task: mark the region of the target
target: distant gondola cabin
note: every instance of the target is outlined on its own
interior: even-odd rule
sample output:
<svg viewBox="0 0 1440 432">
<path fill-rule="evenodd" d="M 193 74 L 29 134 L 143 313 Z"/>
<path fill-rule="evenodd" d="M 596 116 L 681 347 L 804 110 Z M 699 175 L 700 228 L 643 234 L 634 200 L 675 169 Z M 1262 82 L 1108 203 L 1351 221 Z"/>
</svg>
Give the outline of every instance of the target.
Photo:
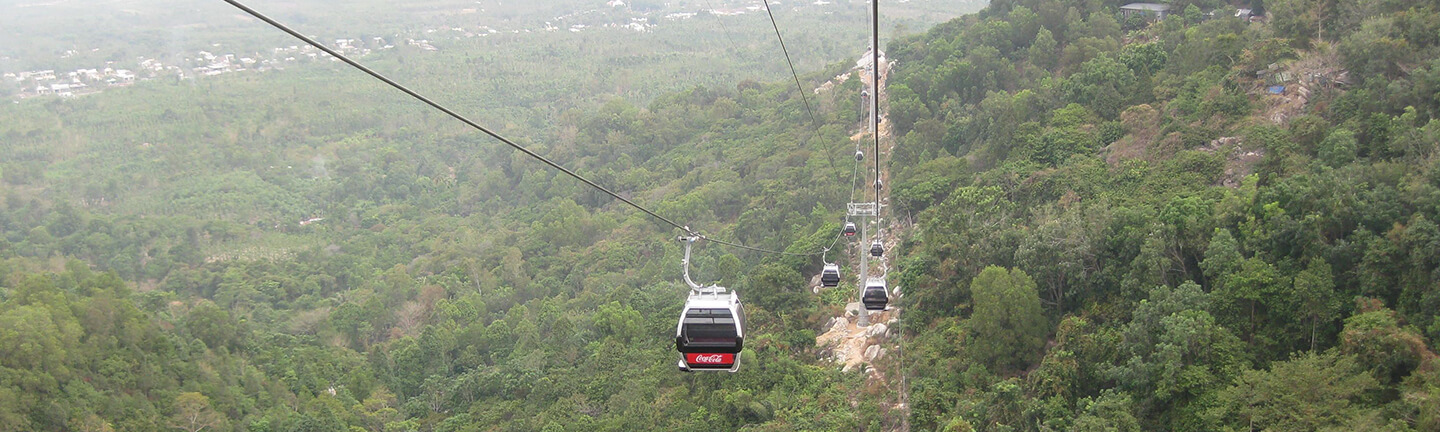
<svg viewBox="0 0 1440 432">
<path fill-rule="evenodd" d="M 862 302 L 866 310 L 873 311 L 880 311 L 885 310 L 888 304 L 889 298 L 886 286 L 886 280 L 882 277 L 873 277 L 868 279 L 862 294 Z"/>
<path fill-rule="evenodd" d="M 839 271 L 839 266 L 836 264 L 832 264 L 826 263 L 822 271 L 821 278 L 822 287 L 837 287 L 841 279 Z"/>
</svg>

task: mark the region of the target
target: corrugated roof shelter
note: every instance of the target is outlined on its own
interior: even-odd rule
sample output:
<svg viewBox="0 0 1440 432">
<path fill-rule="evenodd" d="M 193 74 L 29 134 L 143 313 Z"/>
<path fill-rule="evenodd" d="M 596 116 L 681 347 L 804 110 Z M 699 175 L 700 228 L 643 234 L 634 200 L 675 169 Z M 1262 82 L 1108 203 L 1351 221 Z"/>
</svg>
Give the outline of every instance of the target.
<svg viewBox="0 0 1440 432">
<path fill-rule="evenodd" d="M 1135 15 L 1139 15 L 1159 19 L 1164 19 L 1169 13 L 1172 8 L 1169 4 L 1146 3 L 1132 3 L 1120 7 L 1121 14 L 1125 19 Z"/>
</svg>

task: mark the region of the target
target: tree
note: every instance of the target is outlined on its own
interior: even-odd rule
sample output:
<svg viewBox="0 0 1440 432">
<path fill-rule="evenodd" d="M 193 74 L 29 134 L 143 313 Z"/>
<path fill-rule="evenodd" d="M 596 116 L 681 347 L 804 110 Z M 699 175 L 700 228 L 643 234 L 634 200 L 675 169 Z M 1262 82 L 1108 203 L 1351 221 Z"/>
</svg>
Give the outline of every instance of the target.
<svg viewBox="0 0 1440 432">
<path fill-rule="evenodd" d="M 1194 282 L 1187 282 L 1178 287 L 1158 286 L 1151 290 L 1148 298 L 1135 306 L 1130 322 L 1123 329 L 1120 360 L 1105 373 L 1118 383 L 1120 388 L 1137 397 L 1138 406 L 1145 410 L 1143 418 L 1150 419 L 1165 412 L 1185 412 L 1184 408 L 1217 386 L 1227 381 L 1244 365 L 1243 344 L 1226 328 L 1217 324 L 1209 312 L 1212 295 L 1204 292 Z M 1169 424 L 1167 429 L 1181 429 L 1180 424 Z M 1192 422 L 1196 419 L 1172 419 Z"/>
<path fill-rule="evenodd" d="M 1158 42 L 1128 44 L 1119 53 L 1119 61 L 1132 70 L 1139 74 L 1146 75 L 1151 75 L 1165 67 L 1169 59 L 1169 54 L 1162 43 Z"/>
<path fill-rule="evenodd" d="M 1132 88 L 1137 80 L 1135 72 L 1106 53 L 1081 64 L 1078 71 L 1061 83 L 1060 89 L 1065 101 L 1077 103 L 1088 108 L 1105 119 L 1114 119 L 1125 106 L 1125 100 L 1135 96 Z"/>
<path fill-rule="evenodd" d="M 1353 132 L 1345 128 L 1336 128 L 1318 145 L 1318 158 L 1326 165 L 1332 167 L 1340 167 L 1350 163 L 1355 159 L 1359 145 Z"/>
<path fill-rule="evenodd" d="M 956 416 L 946 423 L 942 431 L 945 432 L 973 432 L 974 430 L 973 425 L 962 417 Z"/>
<path fill-rule="evenodd" d="M 1036 358 L 1048 332 L 1046 319 L 1042 312 L 1036 284 L 1023 270 L 1015 269 L 1007 272 L 1003 267 L 988 266 L 970 283 L 974 302 L 974 312 L 970 318 L 970 326 L 973 330 L 972 347 L 976 357 L 997 371 L 1011 371 L 1024 369 Z"/>
<path fill-rule="evenodd" d="M 1366 393 L 1378 387 L 1377 381 L 1362 370 L 1354 356 L 1344 355 L 1332 351 L 1324 354 L 1308 353 L 1295 356 L 1290 360 L 1273 363 L 1270 371 L 1247 370 L 1237 377 L 1234 385 L 1221 392 L 1220 400 L 1228 402 L 1225 412 L 1234 416 L 1220 416 L 1239 429 L 1275 431 L 1370 430 L 1364 428 L 1352 429 L 1345 426 L 1363 422 L 1369 417 L 1378 415 L 1378 409 L 1364 407 L 1360 403 Z"/>
<path fill-rule="evenodd" d="M 1265 5 L 1265 9 L 1270 15 L 1272 24 L 1280 36 L 1296 40 L 1302 46 L 1310 46 L 1312 40 L 1323 40 L 1325 32 L 1325 26 L 1332 18 L 1336 12 L 1338 0 L 1268 0 Z"/>
<path fill-rule="evenodd" d="M 1402 76 L 1406 64 L 1411 64 L 1418 47 L 1413 44 L 1400 32 L 1395 20 L 1388 17 L 1366 19 L 1359 30 L 1344 37 L 1338 47 L 1346 66 L 1353 74 L 1378 79 L 1385 79 Z"/>
<path fill-rule="evenodd" d="M 1432 343 L 1440 343 L 1440 323 L 1435 312 L 1440 310 L 1440 290 L 1433 289 L 1440 274 L 1435 271 L 1440 265 L 1440 226 L 1433 222 L 1422 213 L 1418 211 L 1410 220 L 1401 241 L 1408 249 L 1408 262 L 1406 274 L 1400 278 L 1403 287 L 1396 308 L 1409 322 L 1426 331 Z"/>
<path fill-rule="evenodd" d="M 1316 349 L 1317 329 L 1321 323 L 1331 320 L 1338 311 L 1339 305 L 1334 290 L 1334 284 L 1331 266 L 1322 259 L 1312 258 L 1306 268 L 1295 276 L 1293 283 L 1293 297 L 1297 300 L 1301 312 L 1306 319 L 1310 321 L 1310 349 L 1313 353 Z"/>
<path fill-rule="evenodd" d="M 1400 381 L 1429 357 L 1433 356 L 1426 346 L 1424 337 L 1412 327 L 1402 326 L 1394 311 L 1387 308 L 1378 300 L 1361 297 L 1356 299 L 1358 314 L 1345 319 L 1345 326 L 1341 336 L 1340 351 L 1345 354 L 1353 355 L 1375 375 L 1384 384 L 1392 384 Z"/>
<path fill-rule="evenodd" d="M 68 364 L 75 358 L 82 347 L 79 343 L 82 329 L 68 309 L 55 310 L 41 305 L 26 305 L 0 312 L 0 368 L 13 368 L 16 372 L 44 376 L 44 380 L 21 380 L 11 381 L 31 391 L 42 391 L 38 388 L 26 388 L 26 386 L 47 382 L 55 384 L 51 376 L 65 377 L 69 372 Z"/>
<path fill-rule="evenodd" d="M 174 413 L 171 417 L 170 425 L 175 428 L 190 432 L 199 432 L 204 430 L 218 428 L 225 420 L 222 415 L 214 411 L 207 396 L 197 392 L 185 392 L 176 397 L 173 406 Z"/>
<path fill-rule="evenodd" d="M 889 109 L 890 113 L 889 117 L 893 124 L 896 135 L 903 135 L 911 130 L 917 121 L 928 117 L 932 114 L 922 101 L 919 95 L 904 84 L 896 84 L 888 87 Z"/>
<path fill-rule="evenodd" d="M 1275 341 L 1269 339 L 1268 335 L 1280 332 L 1268 326 L 1262 328 L 1261 324 L 1275 324 L 1270 319 L 1270 303 L 1282 301 L 1281 290 L 1290 284 L 1278 272 L 1273 265 L 1259 258 L 1254 257 L 1241 261 L 1235 271 L 1224 278 L 1223 289 L 1216 290 L 1217 297 L 1221 302 L 1223 312 L 1218 316 L 1229 319 L 1226 322 L 1243 329 L 1243 334 L 1252 347 L 1261 346 L 1267 347 Z M 1285 317 L 1276 317 L 1279 321 Z"/>
<path fill-rule="evenodd" d="M 1056 53 L 1057 43 L 1050 30 L 1042 27 L 1038 32 L 1034 41 L 1028 49 L 1028 57 L 1032 63 L 1043 69 L 1050 70 L 1056 66 Z"/>
<path fill-rule="evenodd" d="M 192 308 L 186 318 L 185 324 L 191 335 L 205 343 L 210 349 L 218 349 L 222 347 L 232 348 L 239 343 L 243 332 L 243 325 L 235 320 L 229 313 L 222 309 L 213 302 L 206 300 L 202 300 Z"/>
<path fill-rule="evenodd" d="M 1290 44 L 1288 39 L 1278 38 L 1263 38 L 1252 41 L 1248 47 L 1244 49 L 1240 55 L 1236 66 L 1245 70 L 1260 70 L 1266 68 L 1271 64 L 1286 59 L 1292 59 L 1296 57 L 1296 51 Z"/>
<path fill-rule="evenodd" d="M 399 411 L 394 408 L 396 397 L 385 388 L 381 387 L 372 392 L 370 396 L 356 406 L 353 410 L 358 412 L 359 419 L 370 432 L 383 432 L 385 425 L 399 418 Z"/>
<path fill-rule="evenodd" d="M 1204 16 L 1203 12 L 1194 4 L 1192 3 L 1184 7 L 1182 14 L 1187 24 L 1192 25 L 1198 24 L 1203 20 Z"/>
<path fill-rule="evenodd" d="M 1083 281 L 1094 262 L 1093 242 L 1096 235 L 1095 228 L 1082 218 L 1082 212 L 1068 212 L 1061 216 L 1046 222 L 1035 229 L 1020 243 L 1015 252 L 1015 259 L 1018 264 L 1030 269 L 1043 291 L 1043 298 L 1048 306 L 1054 306 L 1061 310 L 1068 310 L 1073 303 L 1085 300 L 1072 298 L 1085 294 L 1068 291 L 1068 287 Z"/>
<path fill-rule="evenodd" d="M 795 270 L 772 263 L 760 266 L 747 276 L 749 290 L 740 291 L 744 300 L 771 311 L 793 311 L 806 307 L 812 299 L 803 288 L 806 284 L 803 276 Z"/>
<path fill-rule="evenodd" d="M 92 413 L 88 413 L 83 417 L 77 417 L 71 420 L 70 426 L 73 430 L 81 432 L 115 432 L 111 423 L 101 418 L 96 414 Z"/>
<path fill-rule="evenodd" d="M 1079 432 L 1133 432 L 1141 430 L 1140 424 L 1133 414 L 1133 404 L 1131 398 L 1123 393 L 1111 390 L 1106 390 L 1097 399 L 1085 398 L 1078 404 L 1083 410 L 1083 414 L 1076 418 L 1073 430 Z"/>
<path fill-rule="evenodd" d="M 614 336 L 624 343 L 642 335 L 644 321 L 640 313 L 629 307 L 618 302 L 611 302 L 600 306 L 592 318 L 596 330 L 603 336 Z"/>
</svg>

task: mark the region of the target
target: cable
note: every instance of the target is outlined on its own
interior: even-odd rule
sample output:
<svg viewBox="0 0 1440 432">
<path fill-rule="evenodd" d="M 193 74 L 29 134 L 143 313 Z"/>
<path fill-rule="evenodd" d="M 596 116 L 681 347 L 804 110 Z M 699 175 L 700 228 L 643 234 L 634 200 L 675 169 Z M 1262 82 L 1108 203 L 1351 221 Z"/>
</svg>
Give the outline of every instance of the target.
<svg viewBox="0 0 1440 432">
<path fill-rule="evenodd" d="M 223 0 L 226 2 L 280 30 L 285 32 L 367 74 L 444 113 L 527 155 L 588 185 L 664 223 L 681 230 L 692 236 L 699 237 L 720 244 L 764 253 L 794 256 L 812 256 L 824 254 L 822 252 L 804 254 L 779 251 L 755 247 L 708 237 L 685 225 L 680 224 L 630 200 L 552 161 L 547 158 L 496 133 L 391 79 L 296 31 L 285 25 L 235 0 Z"/>
<path fill-rule="evenodd" d="M 768 16 L 783 52 L 788 66 L 810 119 L 816 135 L 820 133 L 818 120 L 809 101 L 804 87 L 793 64 L 793 60 L 789 54 L 788 50 L 768 0 L 763 1 Z M 859 160 L 852 171 L 851 194 L 850 199 L 853 203 L 856 178 L 858 172 Z M 835 246 L 843 235 L 838 232 L 826 250 Z M 845 219 L 848 223 L 848 211 Z M 805 254 L 813 256 L 817 254 Z"/>
<path fill-rule="evenodd" d="M 817 136 L 821 135 L 820 126 L 806 95 L 806 91 L 799 78 L 785 44 L 776 20 L 771 9 L 768 0 L 764 0 L 766 11 L 781 47 L 803 103 L 810 119 L 813 131 L 813 136 Z M 833 155 L 827 157 L 832 169 L 834 165 Z M 852 180 L 852 202 L 854 185 Z"/>
<path fill-rule="evenodd" d="M 804 103 L 812 123 L 816 127 L 818 132 L 819 122 L 817 121 L 808 99 L 805 94 L 805 90 L 799 78 L 787 49 L 775 18 L 769 4 L 768 0 L 764 0 L 764 4 L 775 32 L 785 56 L 786 60 L 796 84 L 801 97 Z"/>
<path fill-rule="evenodd" d="M 731 36 L 728 26 L 723 21 L 718 14 L 718 10 L 714 8 L 713 4 L 709 0 L 705 0 L 706 5 L 709 9 L 711 15 L 721 27 L 722 31 L 730 45 L 732 49 L 739 53 L 739 47 Z"/>
<path fill-rule="evenodd" d="M 872 87 L 874 91 L 872 98 L 872 113 L 874 124 L 873 135 L 874 139 L 875 193 L 876 216 L 878 221 L 880 213 L 881 186 L 880 175 L 880 121 L 879 106 L 880 90 L 879 86 L 881 66 L 879 59 L 879 9 L 877 0 L 871 0 L 872 10 Z M 898 331 L 897 355 L 900 378 L 899 398 L 902 406 L 902 423 L 904 431 L 909 429 L 909 418 L 908 414 L 910 409 L 908 395 L 907 371 L 905 363 L 904 340 L 904 321 L 900 316 L 900 309 L 897 303 L 895 310 L 895 315 Z M 900 299 L 897 295 L 896 302 Z"/>
<path fill-rule="evenodd" d="M 861 162 L 857 160 L 854 165 L 854 168 L 852 168 L 852 180 L 850 190 L 850 198 L 849 202 L 855 202 L 854 190 L 856 189 L 856 183 L 858 179 L 858 170 Z M 847 211 L 846 221 L 848 221 L 848 213 Z"/>
<path fill-rule="evenodd" d="M 814 256 L 821 255 L 825 252 L 803 253 L 798 253 L 779 251 L 755 247 L 711 238 L 703 235 L 699 235 L 700 238 L 723 245 L 770 254 L 774 254 L 790 256 Z"/>
<path fill-rule="evenodd" d="M 854 192 L 858 175 L 858 171 L 860 164 L 858 160 L 852 169 L 852 178 L 850 190 L 850 198 L 849 202 L 854 202 Z M 843 232 L 837 232 L 831 243 L 825 250 L 827 251 L 833 248 L 843 236 Z M 849 221 L 849 213 L 847 209 L 844 221 L 848 223 Z"/>
<path fill-rule="evenodd" d="M 897 323 L 899 329 L 897 333 L 899 341 L 897 347 L 900 370 L 900 401 L 904 408 L 902 411 L 902 422 L 904 430 L 909 430 L 909 418 L 908 413 L 910 408 L 908 394 L 908 385 L 907 381 L 908 371 L 905 362 L 905 339 L 904 320 L 899 316 L 901 315 L 899 306 L 897 305 L 895 314 Z"/>
<path fill-rule="evenodd" d="M 785 57 L 798 91 L 801 97 L 816 133 L 819 134 L 819 123 L 808 100 L 805 89 L 799 78 L 788 51 L 768 0 L 764 0 L 764 4 L 769 18 Z M 850 190 L 850 202 L 854 202 L 854 192 L 858 173 L 859 161 L 857 160 L 852 171 L 852 178 Z M 834 247 L 842 236 L 842 233 L 837 233 L 831 244 L 825 248 L 827 250 Z M 849 222 L 848 211 L 844 221 Z"/>
<path fill-rule="evenodd" d="M 259 19 L 307 43 L 379 80 L 440 111 L 537 160 L 613 197 L 650 216 L 676 228 L 694 235 L 695 231 L 656 213 L 538 154 L 533 151 L 510 140 L 404 86 L 308 37 L 235 0 L 223 0 L 226 2 Z"/>
<path fill-rule="evenodd" d="M 871 98 L 872 106 L 872 114 L 874 121 L 874 128 L 872 132 L 874 140 L 874 153 L 873 157 L 875 169 L 875 203 L 877 220 L 879 219 L 881 186 L 880 155 L 880 116 L 878 111 L 880 94 L 879 79 L 881 66 L 879 60 L 879 39 L 878 35 L 879 23 L 878 1 L 872 0 L 872 46 L 871 50 L 872 58 L 872 88 L 874 92 Z"/>
</svg>

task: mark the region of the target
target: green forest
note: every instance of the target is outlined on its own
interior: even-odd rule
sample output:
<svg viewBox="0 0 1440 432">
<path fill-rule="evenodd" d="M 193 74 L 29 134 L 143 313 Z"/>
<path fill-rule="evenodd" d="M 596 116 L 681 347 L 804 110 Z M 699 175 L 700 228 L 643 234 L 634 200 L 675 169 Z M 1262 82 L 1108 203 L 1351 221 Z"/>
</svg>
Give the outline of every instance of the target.
<svg viewBox="0 0 1440 432">
<path fill-rule="evenodd" d="M 763 261 L 759 255 L 702 246 L 695 260 L 698 279 L 721 282 L 745 294 L 751 335 L 744 374 L 691 376 L 674 371 L 673 330 L 686 290 L 680 282 L 680 244 L 662 227 L 579 183 L 412 106 L 393 116 L 366 105 L 354 118 L 336 116 L 351 89 L 335 83 L 330 98 L 277 94 L 291 114 L 224 115 L 237 99 L 225 86 L 141 88 L 168 102 L 145 113 L 64 125 L 108 134 L 104 153 L 78 150 L 97 143 L 46 121 L 63 109 L 110 113 L 111 94 L 16 109 L 6 137 L 17 158 L 6 165 L 3 353 L 0 430 L 153 430 L 204 426 L 226 430 L 595 430 L 735 428 L 754 423 L 782 428 L 852 429 L 882 422 L 878 409 L 852 406 L 845 395 L 864 380 L 816 362 L 814 329 L 838 307 L 811 297 L 802 272 L 818 268 L 819 260 Z M 747 82 L 730 91 L 700 88 L 659 98 L 644 109 L 614 99 L 590 113 L 561 116 L 556 140 L 525 142 L 596 179 L 714 235 L 768 248 L 808 250 L 834 238 L 848 186 L 833 180 L 848 173 L 849 141 L 839 126 L 811 127 L 792 84 Z M 855 97 L 813 100 L 837 119 L 859 120 Z M 141 142 L 156 133 L 169 141 Z M 323 73 L 310 84 L 329 86 Z"/>
<path fill-rule="evenodd" d="M 746 303 L 745 365 L 735 375 L 676 372 L 673 330 L 685 296 L 677 231 L 338 65 L 194 81 L 152 82 L 74 99 L 26 100 L 0 110 L 0 430 L 93 431 L 388 431 L 871 430 L 961 431 L 1320 430 L 1440 431 L 1440 72 L 1440 2 L 1383 0 L 1175 0 L 1164 20 L 1125 14 L 1114 0 L 995 0 L 981 12 L 886 40 L 890 71 L 881 109 L 893 138 L 886 221 L 906 234 L 887 254 L 903 320 L 902 355 L 882 356 L 872 366 L 889 380 L 832 364 L 815 339 L 855 296 L 846 290 L 811 291 L 821 258 L 767 254 L 701 242 L 691 275 L 735 289 Z M 864 130 L 861 80 L 850 59 L 800 73 L 803 91 L 789 80 L 663 84 L 678 91 L 615 90 L 615 75 L 560 88 L 538 83 L 501 97 L 481 65 L 516 74 L 545 60 L 493 66 L 500 58 L 461 49 L 427 62 L 401 54 L 374 60 L 523 144 L 652 209 L 718 238 L 794 253 L 816 252 L 836 238 L 851 194 L 853 136 Z M 575 74 L 595 73 L 605 50 L 555 46 Z M 1236 7 L 1253 8 L 1263 19 L 1233 17 Z M 685 71 L 678 57 L 653 76 Z M 470 65 L 463 80 L 440 62 Z M 651 78 L 637 72 L 626 84 L 641 87 Z M 850 79 L 813 93 L 839 75 Z"/>
<path fill-rule="evenodd" d="M 901 269 L 912 330 L 911 376 L 912 426 L 918 430 L 1268 430 L 1440 430 L 1440 364 L 1433 348 L 1440 339 L 1440 217 L 1439 100 L 1435 96 L 1440 59 L 1440 2 L 1268 0 L 1262 4 L 1269 22 L 1246 22 L 1219 1 L 1170 1 L 1175 12 L 1159 22 L 1117 14 L 1117 1 L 995 0 L 986 10 L 889 45 L 899 69 L 890 87 L 890 116 L 896 129 L 894 204 L 920 228 L 906 242 Z M 1202 12 L 1220 8 L 1214 19 Z"/>
</svg>

